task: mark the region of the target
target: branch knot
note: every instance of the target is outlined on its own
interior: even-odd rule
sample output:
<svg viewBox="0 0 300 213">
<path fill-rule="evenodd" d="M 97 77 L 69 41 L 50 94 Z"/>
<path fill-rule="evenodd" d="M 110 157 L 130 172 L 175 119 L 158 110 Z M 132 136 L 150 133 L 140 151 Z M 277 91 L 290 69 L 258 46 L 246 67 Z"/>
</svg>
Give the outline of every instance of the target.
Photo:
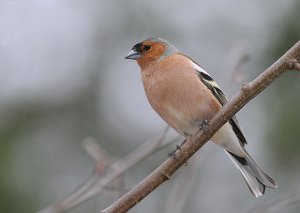
<svg viewBox="0 0 300 213">
<path fill-rule="evenodd" d="M 251 88 L 250 87 L 250 83 L 249 82 L 245 82 L 245 84 L 244 82 L 241 88 L 243 92 L 248 93 L 249 93 Z"/>
<path fill-rule="evenodd" d="M 290 69 L 296 70 L 300 71 L 300 65 L 299 61 L 295 59 L 292 59 L 287 62 L 287 63 Z"/>
</svg>

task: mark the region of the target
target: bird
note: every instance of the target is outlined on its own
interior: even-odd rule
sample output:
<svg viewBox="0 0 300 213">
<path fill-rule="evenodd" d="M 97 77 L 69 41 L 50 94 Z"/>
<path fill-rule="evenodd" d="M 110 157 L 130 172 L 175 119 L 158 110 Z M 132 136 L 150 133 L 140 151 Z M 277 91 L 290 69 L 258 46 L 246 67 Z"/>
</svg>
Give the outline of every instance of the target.
<svg viewBox="0 0 300 213">
<path fill-rule="evenodd" d="M 203 68 L 191 58 L 177 50 L 170 42 L 162 38 L 156 37 L 151 37 L 134 45 L 125 58 L 135 60 L 141 69 L 141 77 L 147 98 L 151 106 L 160 116 L 163 120 L 177 132 L 187 138 L 196 133 L 204 122 L 210 120 L 227 102 L 225 95 L 217 84 L 204 68 Z M 242 132 L 235 115 L 226 123 L 212 136 L 211 141 L 223 148 L 245 180 L 250 190 L 255 197 L 263 196 L 266 187 L 272 189 L 277 188 L 277 183 L 260 167 L 256 163 L 250 156 L 244 147 L 247 143 L 246 139 Z"/>
</svg>

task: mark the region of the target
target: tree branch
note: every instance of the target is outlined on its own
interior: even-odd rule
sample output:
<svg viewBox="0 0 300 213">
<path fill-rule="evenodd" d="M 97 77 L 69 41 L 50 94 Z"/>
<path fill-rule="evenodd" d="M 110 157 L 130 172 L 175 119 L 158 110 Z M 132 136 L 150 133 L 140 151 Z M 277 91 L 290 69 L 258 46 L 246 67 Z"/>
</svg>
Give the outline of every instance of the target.
<svg viewBox="0 0 300 213">
<path fill-rule="evenodd" d="M 71 209 L 89 199 L 99 193 L 111 182 L 117 178 L 135 165 L 148 157 L 152 154 L 165 147 L 173 143 L 178 141 L 179 137 L 166 139 L 169 128 L 170 127 L 166 127 L 160 135 L 147 141 L 124 157 L 113 163 L 104 171 L 103 168 L 99 169 L 99 162 L 102 167 L 104 166 L 99 155 L 98 151 L 93 148 L 93 150 L 88 150 L 89 154 L 93 156 L 96 160 L 96 164 L 93 173 L 72 193 L 61 200 L 38 212 L 41 213 L 56 213 L 65 212 Z"/>
<path fill-rule="evenodd" d="M 289 70 L 296 70 L 300 71 L 300 65 L 299 61 L 300 55 L 300 40 L 297 43 L 272 65 L 256 78 L 256 79 L 249 83 L 245 83 L 240 90 L 209 122 L 209 127 L 207 131 L 200 130 L 193 136 L 187 139 L 187 142 L 180 148 L 182 149 L 176 151 L 176 159 L 169 158 L 164 162 L 146 178 L 138 184 L 122 197 L 105 209 L 100 211 L 100 213 L 121 213 L 126 212 L 138 203 L 165 181 L 169 180 L 175 171 L 177 170 L 194 154 L 213 136 L 215 132 L 219 129 L 246 104 L 268 86 L 283 73 Z"/>
<path fill-rule="evenodd" d="M 176 181 L 175 179 L 176 184 L 173 184 L 168 194 L 168 196 L 164 201 L 164 206 L 160 212 L 165 213 L 179 213 L 184 212 L 183 208 L 191 196 L 191 192 L 194 188 L 197 178 L 196 178 L 200 168 L 204 165 L 204 162 L 206 162 L 216 153 L 207 153 L 199 155 L 198 155 L 193 158 L 189 159 L 187 166 L 183 166 L 187 168 L 181 168 L 183 169 L 177 177 L 176 175 Z M 210 150 L 204 150 L 210 152 L 212 151 Z"/>
</svg>

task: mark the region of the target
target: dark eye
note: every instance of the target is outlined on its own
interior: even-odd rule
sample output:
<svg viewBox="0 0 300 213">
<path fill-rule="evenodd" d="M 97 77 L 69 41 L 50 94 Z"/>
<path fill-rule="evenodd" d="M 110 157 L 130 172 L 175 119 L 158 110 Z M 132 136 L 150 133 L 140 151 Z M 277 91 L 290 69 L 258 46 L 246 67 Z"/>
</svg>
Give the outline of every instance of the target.
<svg viewBox="0 0 300 213">
<path fill-rule="evenodd" d="M 147 51 L 151 49 L 151 46 L 149 45 L 144 45 L 144 51 Z"/>
</svg>

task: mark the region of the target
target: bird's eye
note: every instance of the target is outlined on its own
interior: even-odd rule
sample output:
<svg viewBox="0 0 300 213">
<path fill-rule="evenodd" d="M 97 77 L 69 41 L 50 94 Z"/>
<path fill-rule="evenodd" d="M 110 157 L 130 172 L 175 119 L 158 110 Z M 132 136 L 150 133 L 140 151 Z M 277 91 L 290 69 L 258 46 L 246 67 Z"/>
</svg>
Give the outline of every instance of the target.
<svg viewBox="0 0 300 213">
<path fill-rule="evenodd" d="M 151 49 L 151 46 L 149 45 L 144 45 L 144 51 L 147 51 Z"/>
</svg>

